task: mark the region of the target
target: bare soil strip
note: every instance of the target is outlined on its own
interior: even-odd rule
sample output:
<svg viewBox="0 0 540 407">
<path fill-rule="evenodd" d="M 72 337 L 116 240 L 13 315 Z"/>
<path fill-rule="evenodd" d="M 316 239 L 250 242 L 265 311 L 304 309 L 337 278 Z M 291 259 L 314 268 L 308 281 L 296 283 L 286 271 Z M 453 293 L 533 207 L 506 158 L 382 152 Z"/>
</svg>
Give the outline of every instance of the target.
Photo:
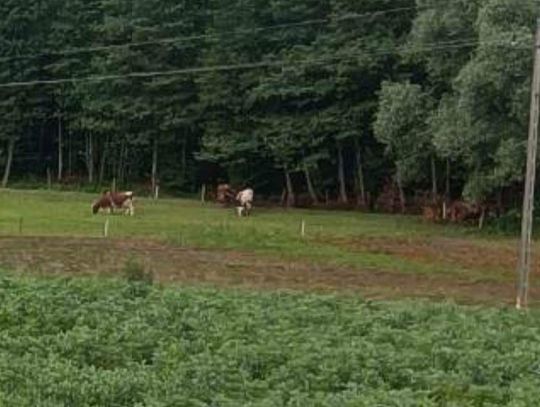
<svg viewBox="0 0 540 407">
<path fill-rule="evenodd" d="M 129 258 L 135 258 L 153 272 L 157 280 L 164 283 L 207 284 L 213 286 L 236 287 L 256 289 L 357 293 L 371 299 L 417 298 L 450 299 L 461 303 L 499 305 L 513 303 L 515 292 L 513 278 L 503 281 L 476 281 L 465 276 L 426 275 L 375 270 L 361 270 L 301 262 L 292 262 L 245 252 L 182 248 L 157 241 L 77 238 L 23 237 L 0 238 L 0 266 L 16 271 L 44 274 L 95 275 L 119 275 Z M 506 267 L 512 264 L 514 254 L 487 247 L 466 248 L 463 243 L 450 240 L 439 240 L 431 244 L 370 239 L 366 241 L 348 242 L 360 250 L 375 252 L 382 251 L 405 257 L 413 256 L 423 261 L 438 261 L 442 258 L 475 267 Z M 533 287 L 530 298 L 540 298 L 540 290 Z M 485 250 L 471 257 L 471 250 Z"/>
</svg>

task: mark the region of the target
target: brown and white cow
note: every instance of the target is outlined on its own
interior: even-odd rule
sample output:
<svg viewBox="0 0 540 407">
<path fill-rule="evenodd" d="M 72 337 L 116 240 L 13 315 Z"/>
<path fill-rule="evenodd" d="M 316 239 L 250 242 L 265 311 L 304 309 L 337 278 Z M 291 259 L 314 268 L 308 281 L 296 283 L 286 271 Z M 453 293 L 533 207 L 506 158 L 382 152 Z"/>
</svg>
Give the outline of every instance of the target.
<svg viewBox="0 0 540 407">
<path fill-rule="evenodd" d="M 123 209 L 125 215 L 134 216 L 133 192 L 129 191 L 123 192 L 115 192 L 105 191 L 102 196 L 92 203 L 92 213 L 97 214 L 101 208 L 111 214 L 115 209 Z"/>
</svg>

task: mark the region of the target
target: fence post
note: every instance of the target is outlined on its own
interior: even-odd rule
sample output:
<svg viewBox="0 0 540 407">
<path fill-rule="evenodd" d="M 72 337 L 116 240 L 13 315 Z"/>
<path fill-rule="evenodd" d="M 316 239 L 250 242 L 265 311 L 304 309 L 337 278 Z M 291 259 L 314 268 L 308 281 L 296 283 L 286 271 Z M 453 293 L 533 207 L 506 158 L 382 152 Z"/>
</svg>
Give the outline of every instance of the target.
<svg viewBox="0 0 540 407">
<path fill-rule="evenodd" d="M 305 236 L 305 221 L 306 220 L 302 219 L 301 224 L 301 237 L 304 238 Z"/>
<path fill-rule="evenodd" d="M 109 229 L 109 219 L 107 218 L 104 224 L 103 231 L 103 237 L 106 238 L 108 237 Z"/>
</svg>

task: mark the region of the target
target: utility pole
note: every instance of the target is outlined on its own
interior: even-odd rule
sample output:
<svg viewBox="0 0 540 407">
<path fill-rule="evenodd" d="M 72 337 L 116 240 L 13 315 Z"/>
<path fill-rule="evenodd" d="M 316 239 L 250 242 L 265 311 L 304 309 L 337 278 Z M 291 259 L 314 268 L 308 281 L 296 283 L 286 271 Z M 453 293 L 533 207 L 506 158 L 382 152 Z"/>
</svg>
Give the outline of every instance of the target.
<svg viewBox="0 0 540 407">
<path fill-rule="evenodd" d="M 540 91 L 540 18 L 538 18 L 535 38 L 534 61 L 534 68 L 532 82 L 530 114 L 529 133 L 528 137 L 526 174 L 523 206 L 522 225 L 522 230 L 518 271 L 519 278 L 518 283 L 518 290 L 516 304 L 516 309 L 527 308 L 528 297 L 529 274 L 531 266 L 531 248 L 534 202 L 534 197 L 538 135 Z"/>
</svg>

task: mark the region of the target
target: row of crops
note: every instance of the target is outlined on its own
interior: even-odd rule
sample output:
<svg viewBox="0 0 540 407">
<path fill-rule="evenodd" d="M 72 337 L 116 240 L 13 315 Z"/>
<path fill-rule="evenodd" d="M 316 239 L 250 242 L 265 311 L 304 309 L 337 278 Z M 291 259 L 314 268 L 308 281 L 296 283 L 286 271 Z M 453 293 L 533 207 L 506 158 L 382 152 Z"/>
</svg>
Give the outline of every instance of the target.
<svg viewBox="0 0 540 407">
<path fill-rule="evenodd" d="M 540 399 L 540 316 L 534 312 L 524 315 L 511 310 L 461 308 L 454 305 L 406 302 L 394 303 L 370 303 L 357 298 L 276 293 L 262 293 L 174 287 L 164 288 L 141 281 L 25 277 L 0 273 L 0 405 L 5 406 L 262 406 L 457 406 L 537 406 Z"/>
</svg>

